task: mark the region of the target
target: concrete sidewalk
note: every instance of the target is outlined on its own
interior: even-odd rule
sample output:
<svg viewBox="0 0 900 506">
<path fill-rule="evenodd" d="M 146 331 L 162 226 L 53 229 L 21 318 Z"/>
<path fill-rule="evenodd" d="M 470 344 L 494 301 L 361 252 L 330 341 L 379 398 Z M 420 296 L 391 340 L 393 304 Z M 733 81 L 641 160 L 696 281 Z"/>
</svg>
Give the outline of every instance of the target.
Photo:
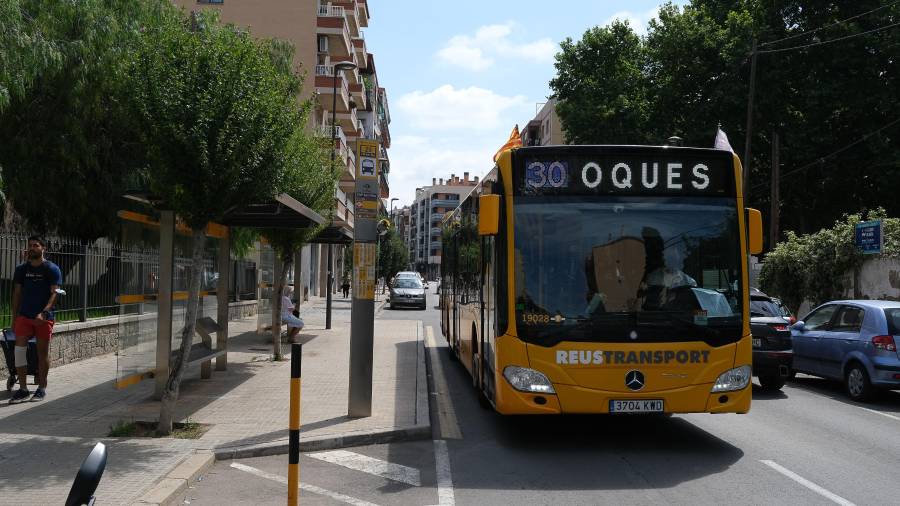
<svg viewBox="0 0 900 506">
<path fill-rule="evenodd" d="M 51 369 L 47 401 L 7 406 L 8 394 L 0 394 L 0 460 L 4 468 L 0 489 L 0 504 L 56 504 L 63 503 L 78 467 L 96 441 L 103 441 L 109 448 L 109 463 L 97 493 L 99 504 L 158 504 L 176 500 L 190 479 L 216 458 L 287 453 L 289 361 L 271 362 L 271 336 L 256 334 L 256 318 L 231 322 L 228 372 L 214 372 L 211 380 L 199 380 L 199 366 L 185 372 L 176 417 L 212 426 L 199 440 L 106 437 L 112 424 L 137 420 L 155 421 L 160 405 L 152 399 L 153 381 L 145 381 L 124 391 L 113 388 L 117 357 L 113 354 Z M 314 299 L 301 308 L 306 327 L 300 334 L 303 347 L 301 448 L 329 448 L 394 440 L 430 437 L 422 325 L 412 321 L 376 320 L 373 377 L 373 416 L 354 420 L 346 417 L 349 366 L 350 300 L 334 298 L 332 330 L 324 330 L 324 299 Z M 283 345 L 287 355 L 291 345 Z"/>
</svg>

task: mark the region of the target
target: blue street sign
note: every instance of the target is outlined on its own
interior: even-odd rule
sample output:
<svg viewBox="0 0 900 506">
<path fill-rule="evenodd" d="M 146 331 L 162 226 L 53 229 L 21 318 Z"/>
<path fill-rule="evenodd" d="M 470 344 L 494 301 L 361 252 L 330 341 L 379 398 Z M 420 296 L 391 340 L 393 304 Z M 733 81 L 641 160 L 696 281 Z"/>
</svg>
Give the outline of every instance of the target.
<svg viewBox="0 0 900 506">
<path fill-rule="evenodd" d="M 875 220 L 873 221 L 863 222 L 856 224 L 855 231 L 855 243 L 858 249 L 864 254 L 875 254 L 880 253 L 883 245 L 882 223 L 881 220 Z"/>
</svg>

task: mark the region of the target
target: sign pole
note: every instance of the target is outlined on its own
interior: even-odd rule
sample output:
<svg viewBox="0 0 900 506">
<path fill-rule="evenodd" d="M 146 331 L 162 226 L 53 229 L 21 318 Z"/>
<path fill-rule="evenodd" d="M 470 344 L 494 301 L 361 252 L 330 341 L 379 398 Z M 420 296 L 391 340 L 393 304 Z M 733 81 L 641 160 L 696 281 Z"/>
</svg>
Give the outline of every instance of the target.
<svg viewBox="0 0 900 506">
<path fill-rule="evenodd" d="M 356 213 L 354 231 L 353 258 L 353 288 L 351 312 L 350 374 L 348 402 L 348 416 L 353 417 L 371 417 L 374 331 L 374 311 L 376 244 L 376 223 L 379 193 L 378 170 L 378 159 L 379 145 L 377 141 L 360 139 L 357 142 L 357 158 L 355 196 Z"/>
</svg>

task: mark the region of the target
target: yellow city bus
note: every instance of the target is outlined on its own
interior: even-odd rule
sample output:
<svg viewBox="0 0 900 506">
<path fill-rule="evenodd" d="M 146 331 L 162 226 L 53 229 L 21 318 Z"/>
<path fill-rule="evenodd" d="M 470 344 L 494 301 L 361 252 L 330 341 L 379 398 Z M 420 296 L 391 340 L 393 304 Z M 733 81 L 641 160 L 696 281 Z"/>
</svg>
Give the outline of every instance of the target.
<svg viewBox="0 0 900 506">
<path fill-rule="evenodd" d="M 521 148 L 504 152 L 488 174 L 442 223 L 441 302 L 442 329 L 452 355 L 468 370 L 481 400 L 503 414 L 748 412 L 751 401 L 751 362 L 747 254 L 761 251 L 761 213 L 743 206 L 740 159 L 728 151 L 664 146 L 554 146 Z"/>
</svg>

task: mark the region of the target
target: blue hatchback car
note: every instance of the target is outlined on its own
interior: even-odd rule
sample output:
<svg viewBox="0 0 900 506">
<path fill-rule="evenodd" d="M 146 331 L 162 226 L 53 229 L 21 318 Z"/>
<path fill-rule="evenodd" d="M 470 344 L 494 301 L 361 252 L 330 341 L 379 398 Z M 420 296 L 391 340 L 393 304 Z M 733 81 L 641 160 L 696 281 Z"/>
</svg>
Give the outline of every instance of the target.
<svg viewBox="0 0 900 506">
<path fill-rule="evenodd" d="M 900 302 L 869 300 L 843 300 L 829 302 L 814 309 L 804 318 L 791 326 L 793 349 L 793 369 L 798 372 L 843 381 L 849 396 L 854 400 L 863 401 L 873 398 L 878 389 L 900 389 L 900 358 L 897 347 L 897 341 L 900 337 Z"/>
</svg>

